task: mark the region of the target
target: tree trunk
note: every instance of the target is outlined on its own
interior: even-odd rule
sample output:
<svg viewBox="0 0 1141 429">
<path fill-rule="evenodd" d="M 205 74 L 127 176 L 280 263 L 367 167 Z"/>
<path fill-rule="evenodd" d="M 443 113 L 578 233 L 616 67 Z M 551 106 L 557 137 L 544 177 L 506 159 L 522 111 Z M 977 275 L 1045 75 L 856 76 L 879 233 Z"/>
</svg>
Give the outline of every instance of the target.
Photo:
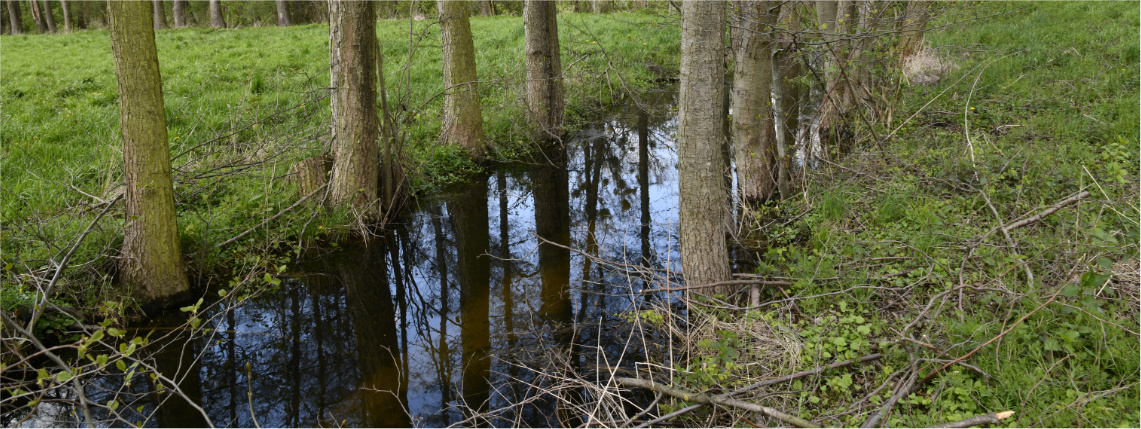
<svg viewBox="0 0 1141 429">
<path fill-rule="evenodd" d="M 155 30 L 165 29 L 167 28 L 164 10 L 163 9 L 162 0 L 153 0 L 153 24 Z"/>
<path fill-rule="evenodd" d="M 686 282 L 692 285 L 700 285 L 729 279 L 731 274 L 725 237 L 727 225 L 722 225 L 728 209 L 722 167 L 722 151 L 725 119 L 721 112 L 726 70 L 723 39 L 726 8 L 725 2 L 703 1 L 684 1 L 682 5 L 682 19 L 679 108 L 678 113 L 678 153 L 680 238 L 682 267 Z M 713 293 L 726 294 L 732 290 L 720 286 Z"/>
<path fill-rule="evenodd" d="M 332 97 L 330 101 L 333 121 L 332 138 L 334 160 L 329 201 L 335 206 L 352 206 L 370 216 L 378 214 L 376 202 L 378 197 L 377 184 L 379 173 L 379 124 L 376 107 L 377 88 L 375 55 L 378 50 L 376 37 L 374 4 L 366 1 L 330 1 L 330 49 Z"/>
<path fill-rule="evenodd" d="M 496 13 L 496 9 L 494 4 L 492 0 L 480 0 L 481 16 L 494 16 Z"/>
<path fill-rule="evenodd" d="M 22 19 L 20 8 L 18 2 L 13 0 L 7 0 L 6 2 L 8 13 L 8 17 L 10 25 L 10 30 L 11 34 L 23 34 Z"/>
<path fill-rule="evenodd" d="M 63 15 L 64 27 L 64 33 L 72 33 L 72 27 L 70 15 L 70 11 L 69 6 L 67 0 L 60 0 Z"/>
<path fill-rule="evenodd" d="M 226 28 L 227 25 L 224 19 L 221 0 L 209 0 L 209 10 L 211 18 L 211 26 L 215 28 Z"/>
<path fill-rule="evenodd" d="M 526 75 L 526 99 L 530 118 L 534 126 L 541 134 L 543 139 L 557 139 L 563 136 L 564 105 L 563 86 L 557 20 L 556 2 L 537 0 L 527 0 L 524 7 L 524 16 Z"/>
<path fill-rule="evenodd" d="M 57 33 L 57 28 L 55 24 L 54 17 L 49 0 L 42 0 L 42 4 L 43 8 L 42 10 L 43 16 L 49 32 L 53 33 Z"/>
<path fill-rule="evenodd" d="M 179 28 L 187 26 L 188 24 L 186 16 L 186 0 L 173 0 L 173 16 L 174 24 L 175 28 Z"/>
<path fill-rule="evenodd" d="M 774 105 L 774 120 L 776 129 L 777 163 L 777 185 L 782 199 L 792 198 L 791 167 L 791 157 L 794 149 L 798 122 L 798 108 L 799 90 L 795 81 L 800 73 L 799 59 L 794 55 L 794 47 L 790 36 L 778 47 L 773 45 L 773 99 L 777 101 Z M 791 34 L 797 32 L 799 19 L 795 4 L 790 4 L 781 18 L 787 31 Z"/>
<path fill-rule="evenodd" d="M 33 17 L 33 19 L 36 24 L 39 33 L 43 34 L 48 32 L 48 28 L 36 0 L 29 0 L 30 9 Z"/>
<path fill-rule="evenodd" d="M 161 82 L 150 5 L 143 2 L 123 2 L 113 1 L 108 3 L 111 42 L 118 84 L 123 142 L 124 170 L 126 182 L 124 235 L 120 271 L 123 284 L 147 306 L 156 306 L 188 294 L 188 283 L 183 262 L 173 192 L 171 163 Z"/>
<path fill-rule="evenodd" d="M 485 153 L 480 100 L 477 85 L 477 75 L 474 54 L 474 45 L 465 2 L 456 0 L 438 0 L 443 58 L 444 110 L 441 140 L 443 144 L 457 144 L 464 148 L 474 159 L 481 160 Z"/>
<path fill-rule="evenodd" d="M 930 1 L 910 1 L 907 5 L 901 30 L 903 37 L 901 58 L 907 58 L 917 53 L 922 50 L 926 24 L 930 16 L 929 12 L 930 6 Z"/>
<path fill-rule="evenodd" d="M 732 105 L 733 144 L 740 200 L 746 203 L 753 203 L 770 199 L 776 188 L 775 171 L 775 133 L 771 98 L 772 72 L 771 27 L 775 20 L 775 15 L 769 13 L 770 2 L 737 0 L 739 21 L 735 26 L 740 42 L 737 47 L 734 74 Z"/>
<path fill-rule="evenodd" d="M 289 13 L 288 1 L 284 0 L 276 0 L 277 12 L 277 22 L 279 27 L 287 27 L 291 25 Z"/>
</svg>

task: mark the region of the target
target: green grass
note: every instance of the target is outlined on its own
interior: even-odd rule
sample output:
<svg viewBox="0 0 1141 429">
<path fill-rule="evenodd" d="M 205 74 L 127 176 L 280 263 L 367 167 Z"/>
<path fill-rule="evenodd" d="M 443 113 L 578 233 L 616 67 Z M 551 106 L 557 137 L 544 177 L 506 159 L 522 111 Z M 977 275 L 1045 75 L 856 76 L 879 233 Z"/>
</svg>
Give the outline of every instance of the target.
<svg viewBox="0 0 1141 429">
<path fill-rule="evenodd" d="M 309 220 L 309 210 L 288 214 L 220 254 L 207 248 L 253 226 L 296 201 L 297 193 L 286 177 L 294 161 L 323 153 L 328 127 L 328 101 L 322 95 L 329 82 L 327 25 L 308 25 L 285 28 L 247 28 L 235 30 L 192 28 L 159 31 L 156 35 L 172 154 L 187 153 L 175 159 L 176 194 L 183 249 L 199 271 L 242 265 L 253 250 L 287 252 Z M 117 90 L 107 31 L 91 31 L 67 35 L 29 35 L 0 37 L 0 175 L 4 183 L 0 211 L 4 288 L 29 289 L 24 274 L 49 270 L 48 258 L 60 254 L 99 212 L 94 198 L 108 198 L 122 178 Z M 559 19 L 566 83 L 568 125 L 571 129 L 594 112 L 627 96 L 622 81 L 634 92 L 651 87 L 659 76 L 652 70 L 677 70 L 678 28 L 662 24 L 664 18 L 643 14 L 598 15 L 563 13 Z M 381 20 L 378 24 L 390 107 L 402 116 L 412 191 L 420 194 L 464 179 L 479 168 L 454 148 L 439 146 L 442 77 L 438 27 L 421 20 L 410 24 L 408 20 Z M 522 119 L 523 30 L 521 17 L 472 18 L 486 136 L 494 157 L 503 162 L 525 155 L 532 147 Z M 67 270 L 62 296 L 69 301 L 94 305 L 116 295 L 108 280 L 121 233 L 121 212 L 116 209 L 101 222 L 76 253 L 77 267 Z M 350 214 L 334 211 L 315 218 L 303 234 L 335 240 L 348 230 Z"/>
<path fill-rule="evenodd" d="M 895 122 L 876 130 L 881 137 L 946 88 L 953 87 L 923 111 L 885 146 L 886 160 L 873 144 L 841 161 L 849 170 L 824 170 L 810 181 L 807 198 L 781 203 L 785 213 L 811 212 L 791 225 L 761 229 L 771 245 L 760 271 L 813 280 L 839 275 L 840 281 L 800 281 L 783 292 L 810 296 L 862 285 L 863 289 L 798 302 L 797 309 L 808 317 L 771 322 L 790 325 L 806 345 L 800 370 L 871 352 L 866 344 L 882 343 L 883 365 L 847 369 L 795 384 L 802 417 L 820 418 L 844 412 L 854 399 L 862 398 L 909 364 L 908 350 L 920 358 L 950 360 L 967 354 L 1030 315 L 1022 324 L 966 360 L 937 375 L 915 395 L 903 399 L 886 422 L 892 426 L 926 426 L 992 412 L 1015 410 L 1009 426 L 1137 426 L 1139 422 L 1139 338 L 1134 334 L 1140 325 L 1135 288 L 1126 286 L 1137 268 L 1140 213 L 1138 209 L 1139 15 L 1136 5 L 1115 3 L 986 3 L 949 6 L 991 18 L 950 26 L 928 34 L 927 45 L 959 67 L 933 86 L 904 87 Z M 1059 211 L 1030 226 L 1010 231 L 1018 252 L 1014 252 L 999 232 L 977 241 L 999 223 L 981 193 L 985 191 L 1004 223 L 1058 202 L 1082 188 L 1093 193 L 1086 201 Z M 973 285 L 937 307 L 938 313 L 912 331 L 915 338 L 939 348 L 939 352 L 898 340 L 898 333 L 935 295 L 961 284 Z M 822 420 L 833 425 L 859 426 L 868 415 L 858 413 Z M 975 157 L 972 162 L 965 134 L 965 110 Z M 895 380 L 869 404 L 883 404 Z M 1027 280 L 1022 263 L 1027 261 L 1035 279 Z M 1034 312 L 1059 290 L 1058 300 Z"/>
</svg>

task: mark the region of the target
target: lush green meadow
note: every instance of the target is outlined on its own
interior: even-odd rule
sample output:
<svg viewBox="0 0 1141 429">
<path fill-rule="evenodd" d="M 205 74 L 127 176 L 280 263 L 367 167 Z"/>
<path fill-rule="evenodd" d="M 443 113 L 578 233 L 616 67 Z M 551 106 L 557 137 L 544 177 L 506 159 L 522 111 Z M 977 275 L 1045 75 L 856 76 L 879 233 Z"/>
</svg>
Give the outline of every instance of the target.
<svg viewBox="0 0 1141 429">
<path fill-rule="evenodd" d="M 211 246 L 257 225 L 299 198 L 289 179 L 292 162 L 324 153 L 328 138 L 329 47 L 327 25 L 308 25 L 283 28 L 271 27 L 222 30 L 195 28 L 158 31 L 156 37 L 164 92 L 183 248 L 196 271 L 241 265 L 269 247 L 279 254 L 300 243 L 298 237 L 337 235 L 348 230 L 352 216 L 344 212 L 312 216 L 313 210 L 294 210 L 220 253 Z M 20 274 L 50 270 L 49 257 L 58 257 L 121 189 L 122 175 L 117 87 L 107 31 L 91 31 L 67 35 L 29 35 L 0 37 L 0 142 L 3 194 L 0 211 L 5 290 L 29 288 Z M 678 31 L 666 18 L 647 14 L 600 15 L 563 13 L 559 25 L 566 79 L 569 128 L 591 117 L 592 113 L 638 90 L 649 88 L 665 75 L 676 75 Z M 427 21 L 381 20 L 378 24 L 389 104 L 400 123 L 409 175 L 407 189 L 420 194 L 464 179 L 479 168 L 454 148 L 437 145 L 440 120 L 442 81 L 439 27 Z M 522 157 L 532 146 L 523 121 L 523 25 L 520 16 L 472 17 L 486 135 L 494 158 L 503 161 Z M 106 297 L 123 296 L 107 286 L 112 256 L 121 236 L 121 211 L 113 208 L 83 243 L 74 258 L 80 264 L 68 270 L 64 299 L 100 303 Z"/>
<path fill-rule="evenodd" d="M 876 127 L 880 138 L 901 127 L 880 149 L 866 129 L 867 141 L 836 168 L 826 166 L 810 176 L 805 198 L 781 203 L 784 214 L 807 214 L 787 226 L 762 218 L 758 232 L 769 246 L 761 272 L 801 279 L 784 294 L 822 297 L 799 301 L 792 317 L 755 314 L 757 321 L 790 326 L 803 342 L 800 370 L 881 350 L 884 365 L 836 371 L 796 384 L 803 416 L 836 425 L 857 426 L 868 416 L 851 410 L 878 410 L 904 381 L 912 358 L 921 360 L 918 392 L 904 396 L 886 421 L 892 426 L 922 427 L 1008 409 L 1017 413 L 1002 424 L 1017 427 L 1137 426 L 1139 422 L 1138 260 L 1139 36 L 1136 4 L 1105 3 L 1017 2 L 955 6 L 960 14 L 933 22 L 926 43 L 949 69 L 937 84 L 904 85 L 891 123 Z M 1036 214 L 1082 190 L 1091 196 L 1010 232 L 1009 242 L 996 227 Z M 935 370 L 969 354 L 940 372 Z"/>
</svg>

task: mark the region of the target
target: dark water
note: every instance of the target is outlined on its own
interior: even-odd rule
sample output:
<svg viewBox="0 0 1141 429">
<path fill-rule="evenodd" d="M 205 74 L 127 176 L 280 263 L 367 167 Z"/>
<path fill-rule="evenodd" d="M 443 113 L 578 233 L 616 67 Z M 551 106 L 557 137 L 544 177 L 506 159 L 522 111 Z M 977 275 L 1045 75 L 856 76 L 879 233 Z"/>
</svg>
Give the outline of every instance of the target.
<svg viewBox="0 0 1141 429">
<path fill-rule="evenodd" d="M 574 416 L 557 412 L 554 398 L 543 398 L 532 385 L 542 385 L 543 357 L 563 356 L 584 375 L 594 370 L 601 353 L 610 365 L 630 366 L 643 355 L 639 347 L 626 348 L 633 327 L 620 315 L 635 308 L 640 281 L 610 270 L 580 253 L 542 242 L 538 237 L 611 261 L 660 268 L 676 268 L 677 179 L 671 92 L 663 92 L 645 101 L 663 110 L 648 114 L 633 106 L 575 134 L 562 150 L 553 150 L 531 164 L 501 167 L 492 175 L 417 206 L 406 215 L 385 239 L 315 256 L 290 267 L 278 292 L 258 296 L 231 310 L 209 314 L 210 335 L 187 342 L 172 342 L 156 359 L 161 372 L 180 376 L 182 390 L 197 400 L 217 426 L 260 426 L 391 426 L 506 425 L 559 426 L 575 423 Z M 175 397 L 157 409 L 157 426 L 189 426 L 203 423 L 199 413 Z M 505 411 L 492 421 L 470 420 L 461 405 L 483 411 L 502 410 L 526 400 L 531 404 Z"/>
</svg>

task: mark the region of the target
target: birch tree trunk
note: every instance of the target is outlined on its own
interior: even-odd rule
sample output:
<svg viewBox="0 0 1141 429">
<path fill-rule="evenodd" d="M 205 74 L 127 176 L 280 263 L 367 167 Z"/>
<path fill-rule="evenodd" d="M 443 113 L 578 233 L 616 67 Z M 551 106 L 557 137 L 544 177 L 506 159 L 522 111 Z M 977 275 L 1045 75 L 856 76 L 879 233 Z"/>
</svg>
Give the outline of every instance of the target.
<svg viewBox="0 0 1141 429">
<path fill-rule="evenodd" d="M 483 158 L 485 153 L 480 100 L 477 84 L 477 75 L 474 54 L 474 44 L 470 27 L 466 2 L 455 0 L 438 0 L 443 61 L 444 104 L 443 125 L 441 140 L 443 144 L 457 144 L 464 148 L 473 158 L 479 160 Z"/>
<path fill-rule="evenodd" d="M 737 0 L 737 19 L 736 29 L 738 42 L 736 51 L 732 100 L 732 135 L 740 198 L 743 202 L 752 203 L 770 199 L 776 189 L 775 168 L 775 132 L 771 99 L 772 89 L 772 73 L 771 28 L 776 16 L 769 13 L 770 2 Z"/>
<path fill-rule="evenodd" d="M 163 9 L 162 0 L 153 0 L 153 24 L 155 30 L 165 29 L 167 28 L 164 10 Z"/>
<path fill-rule="evenodd" d="M 70 15 L 70 9 L 67 0 L 60 0 L 63 15 L 64 27 L 64 33 L 72 33 L 72 27 Z"/>
<path fill-rule="evenodd" d="M 726 70 L 723 39 L 726 4 L 718 1 L 683 1 L 682 16 L 678 145 L 680 239 L 683 273 L 688 284 L 697 285 L 728 280 L 731 274 L 725 237 L 726 227 L 723 223 L 728 211 L 722 166 L 722 152 L 725 118 L 721 113 Z M 732 290 L 725 287 L 718 287 L 713 293 L 724 294 Z"/>
<path fill-rule="evenodd" d="M 172 10 L 175 29 L 187 26 L 188 24 L 186 17 L 186 0 L 173 0 Z"/>
<path fill-rule="evenodd" d="M 108 3 L 110 34 L 119 92 L 121 126 L 123 141 L 124 171 L 126 180 L 124 237 L 120 265 L 122 283 L 148 307 L 179 298 L 188 292 L 188 283 L 183 262 L 173 193 L 171 164 L 161 80 L 153 29 L 151 5 L 144 2 L 123 2 L 113 1 Z"/>
<path fill-rule="evenodd" d="M 224 19 L 221 0 L 209 0 L 209 10 L 211 18 L 211 26 L 215 28 L 226 28 L 227 25 Z"/>
<path fill-rule="evenodd" d="M 526 87 L 526 99 L 530 118 L 536 128 L 542 135 L 542 139 L 557 139 L 563 136 L 564 106 L 564 92 L 561 71 L 561 63 L 557 21 L 557 10 L 555 2 L 538 0 L 527 0 L 524 7 L 524 12 Z"/>
<path fill-rule="evenodd" d="M 376 59 L 377 46 L 374 5 L 367 1 L 329 1 L 330 52 L 332 97 L 330 101 L 333 121 L 332 140 L 334 162 L 331 179 L 330 200 L 334 206 L 351 206 L 370 216 L 377 214 L 377 184 L 379 172 L 379 125 L 376 107 L 377 88 Z"/>
<path fill-rule="evenodd" d="M 289 14 L 289 9 L 287 0 L 276 0 L 277 21 L 279 27 L 287 27 L 291 25 Z"/>
<path fill-rule="evenodd" d="M 13 0 L 7 0 L 6 4 L 8 12 L 8 17 L 10 25 L 10 30 L 11 34 L 23 34 L 21 11 L 17 2 Z"/>
</svg>

